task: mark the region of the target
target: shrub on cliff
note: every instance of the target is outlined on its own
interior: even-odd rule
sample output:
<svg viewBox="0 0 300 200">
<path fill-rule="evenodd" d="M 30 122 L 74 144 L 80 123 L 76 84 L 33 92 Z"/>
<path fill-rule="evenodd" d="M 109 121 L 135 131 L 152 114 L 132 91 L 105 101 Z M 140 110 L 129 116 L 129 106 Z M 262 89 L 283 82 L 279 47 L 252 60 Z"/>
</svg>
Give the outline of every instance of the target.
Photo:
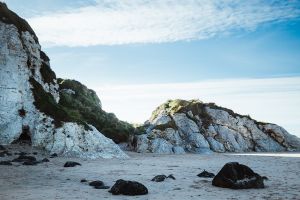
<svg viewBox="0 0 300 200">
<path fill-rule="evenodd" d="M 108 113 L 103 110 L 102 109 L 100 100 L 94 91 L 88 88 L 79 82 L 74 80 L 69 80 L 57 79 L 60 87 L 60 100 L 59 104 L 66 110 L 74 117 L 80 121 L 83 121 L 94 126 L 102 133 L 107 137 L 113 139 L 115 143 L 125 142 L 128 140 L 129 136 L 135 132 L 134 127 L 130 124 L 126 122 L 120 120 L 112 113 Z"/>
</svg>

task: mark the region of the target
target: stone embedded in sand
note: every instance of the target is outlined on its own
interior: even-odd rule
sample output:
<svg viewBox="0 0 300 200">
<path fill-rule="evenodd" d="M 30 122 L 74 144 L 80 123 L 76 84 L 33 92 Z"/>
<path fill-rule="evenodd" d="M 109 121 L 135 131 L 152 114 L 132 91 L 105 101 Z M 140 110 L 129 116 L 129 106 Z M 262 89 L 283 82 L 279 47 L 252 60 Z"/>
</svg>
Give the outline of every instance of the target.
<svg viewBox="0 0 300 200">
<path fill-rule="evenodd" d="M 14 154 L 17 155 L 22 155 L 23 156 L 28 154 L 25 152 L 18 152 Z"/>
<path fill-rule="evenodd" d="M 64 167 L 74 167 L 78 165 L 81 166 L 81 164 L 77 162 L 69 161 L 65 163 Z"/>
<path fill-rule="evenodd" d="M 20 155 L 19 157 L 12 160 L 12 162 L 35 162 L 36 160 L 36 158 L 32 156 L 30 156 Z"/>
<path fill-rule="evenodd" d="M 54 158 L 58 156 L 57 153 L 54 153 L 50 155 L 50 158 Z"/>
<path fill-rule="evenodd" d="M 163 175 L 159 175 L 155 176 L 152 180 L 151 178 L 151 181 L 158 182 L 163 182 L 165 179 L 170 178 L 174 180 L 176 180 L 176 178 L 172 175 L 174 174 L 171 174 L 168 176 L 161 174 Z"/>
<path fill-rule="evenodd" d="M 114 195 L 120 195 L 120 194 L 132 196 L 139 195 L 144 195 L 148 194 L 148 189 L 142 184 L 138 182 L 134 181 L 127 181 L 120 179 L 116 181 L 116 182 L 112 187 L 109 192 L 113 194 Z"/>
<path fill-rule="evenodd" d="M 219 187 L 235 189 L 240 189 L 259 188 L 264 188 L 264 179 L 268 179 L 265 177 L 263 177 L 256 173 L 251 169 L 248 166 L 240 164 L 237 162 L 232 162 L 225 164 L 218 174 L 215 176 L 212 182 L 212 185 Z"/>
<path fill-rule="evenodd" d="M 107 186 L 103 185 L 104 186 L 94 186 L 95 189 L 109 189 L 111 187 Z"/>
<path fill-rule="evenodd" d="M 45 158 L 40 161 L 42 162 L 50 162 L 49 159 Z"/>
<path fill-rule="evenodd" d="M 212 178 L 216 176 L 212 173 L 208 172 L 205 170 L 203 171 L 196 176 L 206 178 Z"/>
<path fill-rule="evenodd" d="M 35 161 L 25 161 L 25 163 L 24 161 L 22 165 L 31 165 L 31 166 L 39 164 L 41 162 Z"/>
<path fill-rule="evenodd" d="M 11 165 L 13 164 L 9 161 L 0 161 L 0 165 Z"/>
<path fill-rule="evenodd" d="M 167 178 L 172 178 L 170 179 L 176 180 L 176 178 L 172 175 L 174 174 L 170 174 Z"/>
<path fill-rule="evenodd" d="M 151 181 L 158 182 L 162 182 L 168 177 L 165 175 L 158 175 L 154 177 Z"/>
<path fill-rule="evenodd" d="M 5 151 L 0 152 L 0 157 L 10 156 L 13 155 L 6 150 L 3 150 Z"/>
<path fill-rule="evenodd" d="M 158 182 L 163 182 L 165 179 L 170 178 L 174 180 L 176 180 L 176 179 L 171 173 L 169 176 L 163 175 L 158 175 L 154 177 L 151 181 Z"/>
<path fill-rule="evenodd" d="M 0 145 L 0 150 L 3 151 L 7 149 L 3 146 L 1 145 Z"/>
<path fill-rule="evenodd" d="M 91 186 L 95 186 L 93 187 L 99 186 L 97 187 L 104 186 L 104 183 L 102 181 L 96 180 L 98 181 L 93 181 L 88 184 Z"/>
</svg>

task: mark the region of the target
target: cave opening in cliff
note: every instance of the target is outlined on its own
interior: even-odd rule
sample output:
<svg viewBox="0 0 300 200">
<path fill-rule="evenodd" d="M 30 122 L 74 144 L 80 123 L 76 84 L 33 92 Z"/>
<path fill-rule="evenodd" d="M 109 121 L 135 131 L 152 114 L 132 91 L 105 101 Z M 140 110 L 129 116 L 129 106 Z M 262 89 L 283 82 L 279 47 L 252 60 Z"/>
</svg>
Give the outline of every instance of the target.
<svg viewBox="0 0 300 200">
<path fill-rule="evenodd" d="M 28 125 L 24 125 L 22 128 L 22 132 L 18 139 L 14 141 L 14 143 L 19 144 L 27 144 L 31 145 L 32 144 L 31 140 L 30 131 L 30 127 Z"/>
</svg>

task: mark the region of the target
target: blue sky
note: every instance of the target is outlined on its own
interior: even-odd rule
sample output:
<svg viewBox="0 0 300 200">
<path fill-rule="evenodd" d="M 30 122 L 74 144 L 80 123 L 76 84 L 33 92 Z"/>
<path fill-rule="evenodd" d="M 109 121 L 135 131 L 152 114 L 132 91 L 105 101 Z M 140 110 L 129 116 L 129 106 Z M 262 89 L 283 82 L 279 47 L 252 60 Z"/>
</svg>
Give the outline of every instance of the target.
<svg viewBox="0 0 300 200">
<path fill-rule="evenodd" d="M 300 135 L 300 96 L 300 0 L 245 1 L 237 0 L 168 1 L 90 0 L 26 0 L 5 0 L 9 7 L 23 17 L 27 19 L 36 32 L 43 48 L 50 58 L 52 67 L 59 77 L 76 79 L 97 91 L 106 110 L 116 113 L 121 119 L 133 122 L 142 122 L 150 116 L 152 110 L 161 103 L 170 98 L 198 98 L 208 101 L 212 101 L 263 121 L 278 123 L 294 134 Z"/>
</svg>

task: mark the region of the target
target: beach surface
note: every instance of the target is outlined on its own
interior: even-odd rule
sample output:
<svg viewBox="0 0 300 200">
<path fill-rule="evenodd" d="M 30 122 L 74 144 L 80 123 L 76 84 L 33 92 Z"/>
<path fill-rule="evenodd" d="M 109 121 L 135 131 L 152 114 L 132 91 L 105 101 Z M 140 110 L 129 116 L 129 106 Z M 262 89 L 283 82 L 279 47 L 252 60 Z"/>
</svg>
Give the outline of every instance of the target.
<svg viewBox="0 0 300 200">
<path fill-rule="evenodd" d="M 193 154 L 175 155 L 165 155 L 141 154 L 130 152 L 125 152 L 131 157 L 128 159 L 107 159 L 87 160 L 75 158 L 61 158 L 63 157 L 50 158 L 43 152 L 29 147 L 24 151 L 29 152 L 37 152 L 36 156 L 39 160 L 47 157 L 51 161 L 32 166 L 25 166 L 20 163 L 13 163 L 13 166 L 8 166 L 0 165 L 0 200 L 21 199 L 31 200 L 52 199 L 141 199 L 161 200 L 164 199 L 170 200 L 181 199 L 237 199 L 241 200 L 246 199 L 300 199 L 300 153 L 273 153 L 229 154 L 223 154 L 197 155 Z M 205 170 L 217 174 L 226 162 L 238 162 L 246 165 L 250 167 L 256 172 L 263 176 L 267 176 L 269 180 L 265 182 L 266 188 L 262 189 L 234 190 L 215 187 L 211 185 L 212 178 L 200 178 L 196 175 Z M 108 192 L 108 189 L 95 189 L 86 183 L 81 183 L 81 179 L 94 180 L 101 180 L 108 186 L 112 186 L 116 180 L 120 179 L 137 181 L 143 184 L 148 188 L 149 194 L 142 196 L 115 196 Z M 172 173 L 176 180 L 167 179 L 163 182 L 152 182 L 151 179 L 155 176 L 162 174 L 168 175 Z M 70 168 L 63 167 L 66 161 L 76 161 L 83 165 Z M 24 148 L 9 147 L 8 150 L 13 153 L 24 150 Z M 18 156 L 16 155 L 0 158 L 0 161 L 10 160 Z"/>
</svg>

